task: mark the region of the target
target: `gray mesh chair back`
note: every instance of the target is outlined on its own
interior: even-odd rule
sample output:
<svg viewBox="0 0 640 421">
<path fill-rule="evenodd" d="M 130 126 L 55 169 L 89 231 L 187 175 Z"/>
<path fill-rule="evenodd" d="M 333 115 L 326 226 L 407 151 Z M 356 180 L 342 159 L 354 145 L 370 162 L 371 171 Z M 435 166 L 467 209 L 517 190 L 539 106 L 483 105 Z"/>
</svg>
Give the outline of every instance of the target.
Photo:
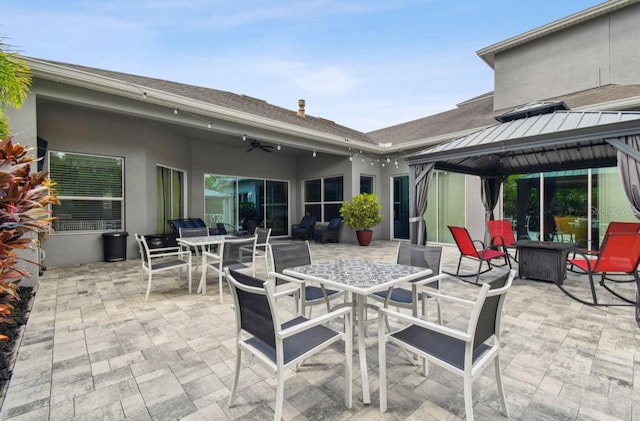
<svg viewBox="0 0 640 421">
<path fill-rule="evenodd" d="M 499 328 L 498 324 L 500 308 L 502 307 L 503 301 L 506 294 L 488 296 L 485 300 L 479 314 L 477 324 L 475 328 L 473 349 L 476 350 L 494 335 L 499 335 Z M 509 275 L 508 270 L 506 273 L 490 282 L 490 290 L 494 290 L 502 288 L 506 285 Z"/>
<path fill-rule="evenodd" d="M 181 227 L 179 229 L 179 234 L 180 238 L 197 237 L 205 236 L 209 236 L 209 231 L 208 227 L 187 228 Z M 193 247 L 191 251 L 192 252 L 199 255 L 203 251 L 198 247 Z"/>
<path fill-rule="evenodd" d="M 425 278 L 415 280 L 410 290 L 405 288 L 396 287 L 374 293 L 370 297 L 379 301 L 384 301 L 385 306 L 394 306 L 400 308 L 404 308 L 411 309 L 413 316 L 418 316 L 418 303 L 422 300 L 422 311 L 424 316 L 426 309 L 425 295 L 418 289 L 418 285 L 425 280 L 433 278 L 433 282 L 426 283 L 424 286 L 438 290 L 440 284 L 443 247 L 439 246 L 432 246 L 418 245 L 405 242 L 399 242 L 396 263 L 401 264 L 418 267 L 428 268 L 432 270 L 433 274 Z M 440 304 L 437 301 L 438 320 L 442 321 L 442 316 Z"/>
<path fill-rule="evenodd" d="M 223 267 L 238 265 L 251 265 L 254 259 L 254 254 L 256 243 L 256 235 L 244 238 L 242 237 L 235 239 L 226 239 L 224 243 L 223 252 Z"/>
<path fill-rule="evenodd" d="M 272 260 L 273 258 L 274 271 L 281 274 L 286 269 L 304 265 L 311 264 L 311 256 L 308 242 L 300 243 L 290 243 L 274 244 L 270 245 Z"/>
<path fill-rule="evenodd" d="M 257 288 L 264 290 L 264 281 L 231 269 L 229 281 L 232 293 L 237 299 L 240 328 L 245 331 L 258 338 L 271 348 L 275 354 L 276 345 L 273 315 L 266 293 L 259 293 L 248 291 L 247 289 L 237 288 L 237 284 Z"/>
<path fill-rule="evenodd" d="M 428 268 L 432 269 L 434 275 L 441 273 L 442 255 L 443 250 L 441 246 L 428 246 L 418 245 L 402 242 L 399 245 L 396 262 L 399 264 Z M 437 286 L 439 281 L 438 281 L 431 286 Z"/>
<path fill-rule="evenodd" d="M 275 273 L 282 275 L 283 270 L 293 267 L 307 265 L 312 263 L 308 239 L 303 242 L 290 243 L 272 244 L 269 247 Z M 327 289 L 322 285 L 318 286 L 306 285 L 302 292 L 299 311 L 304 315 L 306 305 L 324 304 L 329 312 L 330 309 L 330 299 L 341 295 L 341 291 Z M 280 284 L 285 281 L 281 281 L 284 277 L 276 277 L 276 283 Z"/>
</svg>

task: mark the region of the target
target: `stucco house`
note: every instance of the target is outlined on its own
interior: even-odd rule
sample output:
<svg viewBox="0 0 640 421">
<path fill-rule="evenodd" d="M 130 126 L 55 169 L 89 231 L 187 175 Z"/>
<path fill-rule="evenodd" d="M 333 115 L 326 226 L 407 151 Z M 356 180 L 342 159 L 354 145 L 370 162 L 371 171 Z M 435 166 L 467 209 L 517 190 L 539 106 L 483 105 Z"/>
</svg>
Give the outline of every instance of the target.
<svg viewBox="0 0 640 421">
<path fill-rule="evenodd" d="M 414 157 L 431 147 L 462 138 L 497 124 L 496 118 L 531 103 L 563 104 L 573 112 L 593 113 L 625 111 L 624 120 L 636 121 L 640 98 L 640 3 L 630 0 L 611 0 L 482 49 L 476 53 L 495 71 L 495 90 L 472 98 L 443 113 L 366 133 L 305 113 L 304 100 L 286 110 L 250 96 L 67 63 L 24 57 L 34 76 L 31 92 L 21 109 L 8 111 L 17 142 L 37 147 L 57 186 L 64 205 L 54 208 L 56 232 L 43 244 L 48 267 L 102 261 L 102 233 L 116 231 L 147 234 L 166 232 L 168 219 L 199 216 L 211 226 L 221 222 L 238 228 L 244 221 L 248 203 L 257 222 L 273 229 L 273 236 L 289 236 L 291 226 L 309 212 L 325 222 L 337 215 L 341 202 L 363 191 L 376 192 L 383 206 L 384 222 L 375 229 L 375 239 L 409 239 L 410 166 Z M 555 197 L 546 196 L 535 185 L 545 186 L 544 176 L 521 175 L 506 186 L 495 217 L 524 221 L 513 196 L 515 191 L 536 197 L 534 212 L 548 207 L 545 201 L 562 199 L 567 212 L 586 218 L 590 224 L 634 217 L 630 207 L 621 205 L 614 216 L 593 208 L 608 194 L 611 203 L 625 202 L 620 180 L 615 177 L 615 160 L 602 161 L 605 168 L 581 168 L 581 173 L 563 174 L 560 168 L 546 178 L 567 181 L 554 187 Z M 426 217 L 428 241 L 451 242 L 445 225 L 465 225 L 476 239 L 485 233 L 479 177 L 441 170 L 434 175 Z M 571 209 L 565 196 L 583 191 L 585 208 Z M 128 241 L 128 258 L 138 258 L 132 235 Z M 356 241 L 353 231 L 343 226 L 342 241 Z M 578 128 L 584 133 L 598 126 L 582 124 Z M 527 227 L 541 232 L 542 222 Z"/>
</svg>

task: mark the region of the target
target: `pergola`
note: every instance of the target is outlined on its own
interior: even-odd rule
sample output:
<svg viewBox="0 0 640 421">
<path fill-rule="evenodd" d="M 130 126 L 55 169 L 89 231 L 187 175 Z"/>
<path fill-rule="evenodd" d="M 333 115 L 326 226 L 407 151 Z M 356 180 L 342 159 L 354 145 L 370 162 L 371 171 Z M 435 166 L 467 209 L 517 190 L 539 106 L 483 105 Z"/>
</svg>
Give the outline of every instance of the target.
<svg viewBox="0 0 640 421">
<path fill-rule="evenodd" d="M 438 169 L 479 176 L 481 180 L 481 196 L 485 210 L 485 240 L 488 236 L 487 221 L 493 218 L 493 211 L 499 198 L 500 187 L 506 176 L 515 174 L 617 166 L 625 192 L 636 217 L 640 219 L 640 112 L 617 112 L 569 111 L 561 102 L 528 106 L 497 118 L 497 124 L 417 153 L 408 158 L 409 168 L 409 182 L 414 191 L 410 198 L 410 239 L 413 244 L 423 244 L 425 240 L 423 216 L 426 212 L 429 185 L 434 170 Z"/>
<path fill-rule="evenodd" d="M 436 169 L 480 176 L 482 180 L 482 197 L 485 204 L 488 220 L 495 207 L 500 186 L 506 176 L 525 173 L 618 166 L 624 187 L 635 214 L 640 218 L 640 171 L 637 166 L 640 161 L 640 112 L 604 112 L 555 110 L 550 113 L 533 115 L 498 123 L 465 136 L 430 148 L 415 154 L 408 158 L 410 170 L 410 185 L 414 187 L 414 193 L 410 199 L 411 219 L 411 239 L 413 243 L 424 243 L 424 223 L 422 218 L 427 206 L 426 200 L 431 173 Z"/>
</svg>

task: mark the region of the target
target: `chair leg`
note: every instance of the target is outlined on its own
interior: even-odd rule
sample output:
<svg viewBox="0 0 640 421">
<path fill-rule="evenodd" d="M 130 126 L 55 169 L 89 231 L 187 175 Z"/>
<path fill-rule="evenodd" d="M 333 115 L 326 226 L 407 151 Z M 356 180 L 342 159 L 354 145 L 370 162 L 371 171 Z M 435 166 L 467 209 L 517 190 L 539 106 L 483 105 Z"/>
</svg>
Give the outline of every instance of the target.
<svg viewBox="0 0 640 421">
<path fill-rule="evenodd" d="M 239 378 L 239 374 L 241 366 L 241 351 L 240 347 L 236 347 L 236 360 L 235 369 L 232 387 L 228 405 L 232 406 L 235 395 L 237 391 L 238 382 Z"/>
<path fill-rule="evenodd" d="M 220 300 L 220 304 L 223 304 L 223 274 L 221 270 L 218 271 L 219 277 L 219 290 Z"/>
<path fill-rule="evenodd" d="M 353 347 L 351 319 L 349 315 L 344 316 L 345 332 L 345 383 L 345 405 L 348 409 L 352 408 L 353 384 L 353 352 L 352 347 Z"/>
<path fill-rule="evenodd" d="M 464 375 L 464 395 L 465 405 L 466 421 L 473 421 L 474 419 L 473 411 L 472 390 L 472 377 L 470 372 L 466 372 Z"/>
<path fill-rule="evenodd" d="M 188 282 L 189 294 L 193 293 L 192 292 L 192 276 L 190 264 L 188 268 L 187 267 L 188 277 Z"/>
<path fill-rule="evenodd" d="M 148 299 L 150 292 L 152 280 L 152 275 L 150 270 L 148 273 L 148 284 L 145 297 L 145 302 L 149 300 Z"/>
<path fill-rule="evenodd" d="M 378 330 L 379 344 L 378 348 L 379 358 L 379 398 L 380 412 L 383 413 L 387 410 L 387 387 L 386 364 L 386 340 L 385 323 L 378 322 Z"/>
<path fill-rule="evenodd" d="M 278 421 L 281 420 L 283 407 L 284 385 L 284 369 L 279 366 L 276 375 L 277 379 L 276 394 L 275 410 L 274 417 L 274 421 Z"/>
<path fill-rule="evenodd" d="M 478 284 L 479 280 L 479 277 L 482 272 L 482 265 L 483 261 L 481 258 L 479 265 L 477 275 L 476 274 L 475 284 Z M 490 263 L 488 262 L 487 262 L 489 266 L 490 268 Z"/>
<path fill-rule="evenodd" d="M 508 409 L 501 376 L 501 372 L 500 359 L 498 354 L 494 360 L 496 381 L 501 402 L 504 411 L 504 415 L 509 419 L 509 413 Z"/>
</svg>

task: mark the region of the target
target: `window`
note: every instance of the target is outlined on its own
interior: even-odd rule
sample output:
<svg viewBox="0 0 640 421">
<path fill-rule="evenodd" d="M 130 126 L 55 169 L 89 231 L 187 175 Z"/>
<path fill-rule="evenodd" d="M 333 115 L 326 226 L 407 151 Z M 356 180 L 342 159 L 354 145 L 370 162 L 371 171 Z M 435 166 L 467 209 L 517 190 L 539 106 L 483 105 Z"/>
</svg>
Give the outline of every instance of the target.
<svg viewBox="0 0 640 421">
<path fill-rule="evenodd" d="M 54 205 L 52 209 L 55 219 L 52 224 L 53 228 L 56 232 L 65 232 L 119 230 L 123 228 L 124 186 L 124 158 L 49 151 L 49 167 L 51 179 L 56 182 L 56 191 L 61 201 L 61 205 Z"/>
<path fill-rule="evenodd" d="M 360 175 L 360 193 L 366 193 L 373 194 L 374 192 L 374 188 L 373 184 L 374 178 L 373 176 Z"/>
<path fill-rule="evenodd" d="M 307 180 L 304 183 L 304 208 L 305 214 L 309 214 L 316 217 L 320 220 L 327 221 L 340 216 L 339 211 L 343 201 L 343 176 L 333 177 L 319 179 Z"/>
<path fill-rule="evenodd" d="M 164 233 L 169 232 L 168 220 L 183 218 L 185 217 L 184 204 L 184 184 L 185 176 L 183 171 L 158 165 L 156 170 L 157 206 L 157 233 Z"/>
</svg>

